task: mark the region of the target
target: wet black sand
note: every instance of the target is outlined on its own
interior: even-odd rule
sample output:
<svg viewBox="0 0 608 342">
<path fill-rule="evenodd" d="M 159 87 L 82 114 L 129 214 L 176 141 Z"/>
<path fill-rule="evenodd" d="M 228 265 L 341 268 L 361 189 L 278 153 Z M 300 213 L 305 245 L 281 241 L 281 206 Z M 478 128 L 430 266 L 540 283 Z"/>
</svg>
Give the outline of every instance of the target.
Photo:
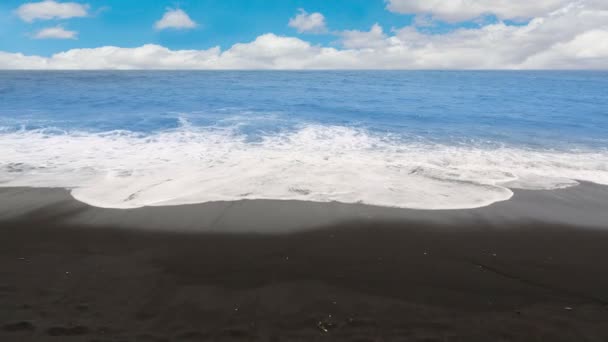
<svg viewBox="0 0 608 342">
<path fill-rule="evenodd" d="M 586 183 L 580 187 L 556 191 L 517 192 L 512 200 L 478 210 L 431 212 L 326 204 L 262 201 L 142 209 L 126 211 L 91 208 L 73 200 L 61 189 L 1 189 L 0 199 L 0 341 L 318 341 L 608 341 L 608 223 L 602 227 L 608 208 L 606 188 Z"/>
</svg>

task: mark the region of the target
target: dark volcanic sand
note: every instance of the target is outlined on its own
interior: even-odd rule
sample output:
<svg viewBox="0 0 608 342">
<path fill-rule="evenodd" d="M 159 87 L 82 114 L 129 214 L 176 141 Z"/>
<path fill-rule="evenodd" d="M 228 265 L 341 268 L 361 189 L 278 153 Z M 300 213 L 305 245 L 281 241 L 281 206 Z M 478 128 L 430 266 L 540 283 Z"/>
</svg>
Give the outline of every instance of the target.
<svg viewBox="0 0 608 342">
<path fill-rule="evenodd" d="M 608 230 L 597 226 L 608 209 L 608 202 L 596 204 L 606 210 L 593 219 L 593 227 L 526 219 L 502 219 L 499 214 L 523 203 L 517 198 L 479 213 L 475 211 L 452 222 L 402 218 L 390 221 L 380 218 L 354 220 L 287 234 L 224 234 L 203 229 L 199 232 L 172 233 L 102 226 L 93 216 L 102 214 L 67 198 L 52 202 L 41 189 L 22 190 L 21 198 L 7 190 L 0 194 L 0 202 L 4 204 L 0 228 L 0 341 L 315 341 L 608 341 Z M 583 198 L 579 190 L 539 193 L 534 201 L 547 210 L 574 193 L 580 203 L 597 203 L 597 197 Z M 149 214 L 157 210 L 180 211 L 181 219 L 196 227 L 197 205 L 187 210 L 146 208 Z M 23 195 L 38 203 L 33 211 L 27 208 Z M 270 215 L 271 206 L 266 211 L 260 209 L 250 215 Z M 73 218 L 83 214 L 94 226 Z M 122 211 L 113 211 L 113 216 L 132 215 Z M 139 215 L 140 224 L 151 218 Z M 291 203 L 292 210 L 298 211 L 298 203 Z M 436 211 L 437 218 L 448 214 Z"/>
</svg>

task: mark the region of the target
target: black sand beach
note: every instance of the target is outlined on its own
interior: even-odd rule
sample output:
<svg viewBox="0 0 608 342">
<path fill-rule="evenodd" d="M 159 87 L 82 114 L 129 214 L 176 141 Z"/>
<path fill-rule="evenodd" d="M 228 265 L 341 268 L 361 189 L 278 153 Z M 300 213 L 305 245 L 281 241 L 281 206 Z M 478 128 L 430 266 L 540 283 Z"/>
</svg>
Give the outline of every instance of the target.
<svg viewBox="0 0 608 342">
<path fill-rule="evenodd" d="M 608 188 L 585 183 L 573 188 L 551 191 L 516 191 L 513 199 L 475 210 L 423 211 L 382 208 L 354 205 L 266 201 L 231 202 L 129 210 L 95 209 L 72 199 L 64 189 L 0 188 L 0 341 L 406 341 L 608 341 Z"/>
</svg>

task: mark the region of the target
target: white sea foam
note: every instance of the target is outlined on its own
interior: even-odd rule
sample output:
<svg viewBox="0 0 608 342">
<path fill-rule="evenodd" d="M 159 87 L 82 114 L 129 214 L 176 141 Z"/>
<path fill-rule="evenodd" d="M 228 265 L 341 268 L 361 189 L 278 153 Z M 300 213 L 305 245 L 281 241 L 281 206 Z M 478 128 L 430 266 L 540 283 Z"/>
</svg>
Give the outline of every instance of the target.
<svg viewBox="0 0 608 342">
<path fill-rule="evenodd" d="M 608 184 L 608 152 L 565 152 L 532 150 L 513 148 L 489 148 L 401 142 L 353 128 L 334 126 L 307 125 L 290 132 L 270 134 L 253 142 L 231 128 L 198 128 L 185 125 L 179 129 L 146 135 L 122 131 L 97 133 L 26 131 L 0 133 L 0 186 L 67 187 L 76 199 L 98 207 L 129 208 L 246 199 L 283 199 L 317 201 L 359 202 L 376 205 L 411 208 L 438 209 L 473 208 L 509 199 L 512 195 L 511 188 L 538 189 L 552 189 L 576 185 L 575 179 Z"/>
</svg>

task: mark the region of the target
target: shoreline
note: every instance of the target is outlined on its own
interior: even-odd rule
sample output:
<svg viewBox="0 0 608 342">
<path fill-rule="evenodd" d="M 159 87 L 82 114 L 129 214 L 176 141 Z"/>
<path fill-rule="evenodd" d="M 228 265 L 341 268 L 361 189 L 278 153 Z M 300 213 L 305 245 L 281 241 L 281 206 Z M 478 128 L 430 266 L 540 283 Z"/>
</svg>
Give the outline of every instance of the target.
<svg viewBox="0 0 608 342">
<path fill-rule="evenodd" d="M 513 195 L 509 200 L 497 202 L 487 206 L 470 209 L 415 209 L 384 207 L 361 204 L 349 204 L 337 202 L 314 202 L 287 200 L 240 200 L 166 206 L 152 206 L 130 209 L 118 209 L 94 207 L 73 198 L 68 189 L 56 188 L 8 187 L 0 188 L 0 221 L 11 221 L 30 216 L 52 216 L 63 224 L 80 226 L 117 227 L 128 229 L 157 230 L 167 230 L 179 232 L 258 233 L 288 233 L 318 228 L 358 220 L 393 223 L 413 222 L 440 225 L 461 225 L 475 220 L 494 226 L 518 224 L 541 223 L 576 226 L 597 229 L 608 228 L 608 186 L 579 181 L 577 186 L 552 190 L 513 190 Z"/>
<path fill-rule="evenodd" d="M 421 211 L 338 204 L 271 201 L 251 201 L 119 210 L 94 208 L 73 199 L 65 189 L 0 188 L 0 341 L 54 341 L 64 339 L 79 341 L 363 341 L 519 341 L 542 340 L 558 341 L 603 340 L 608 337 L 608 231 L 605 220 L 608 207 L 608 188 L 585 182 L 576 188 L 548 191 L 516 191 L 513 200 L 478 209 L 451 211 Z"/>
</svg>

